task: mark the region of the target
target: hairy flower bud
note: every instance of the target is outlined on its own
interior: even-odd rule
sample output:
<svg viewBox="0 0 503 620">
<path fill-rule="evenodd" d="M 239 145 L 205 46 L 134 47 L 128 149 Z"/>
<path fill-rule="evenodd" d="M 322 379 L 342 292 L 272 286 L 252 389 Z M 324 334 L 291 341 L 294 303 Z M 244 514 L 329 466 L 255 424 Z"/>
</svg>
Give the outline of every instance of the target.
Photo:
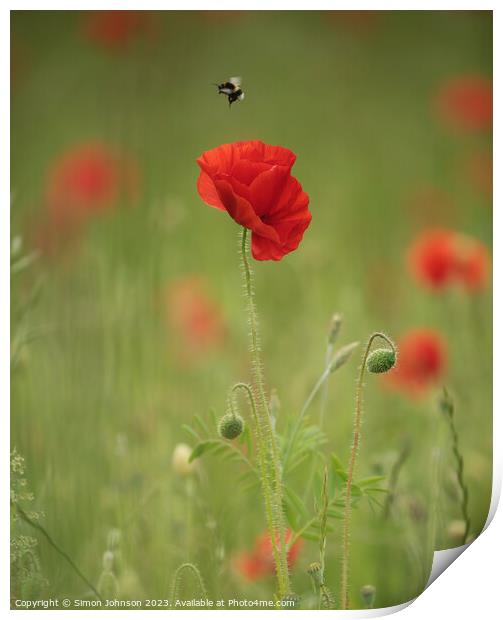
<svg viewBox="0 0 503 620">
<path fill-rule="evenodd" d="M 243 432 L 244 428 L 244 421 L 241 416 L 230 413 L 223 416 L 219 422 L 218 429 L 219 434 L 224 438 L 231 440 L 236 438 Z"/>
<path fill-rule="evenodd" d="M 385 373 L 392 369 L 395 365 L 396 361 L 396 353 L 392 349 L 386 348 L 378 348 L 370 353 L 367 359 L 367 368 L 369 372 L 378 374 Z"/>
<path fill-rule="evenodd" d="M 372 585 L 364 585 L 360 590 L 360 594 L 363 601 L 365 605 L 369 608 L 373 608 L 376 592 L 376 588 Z"/>
<path fill-rule="evenodd" d="M 322 568 L 320 562 L 314 562 L 309 565 L 307 571 L 308 573 L 317 587 L 321 586 L 323 582 Z"/>
</svg>

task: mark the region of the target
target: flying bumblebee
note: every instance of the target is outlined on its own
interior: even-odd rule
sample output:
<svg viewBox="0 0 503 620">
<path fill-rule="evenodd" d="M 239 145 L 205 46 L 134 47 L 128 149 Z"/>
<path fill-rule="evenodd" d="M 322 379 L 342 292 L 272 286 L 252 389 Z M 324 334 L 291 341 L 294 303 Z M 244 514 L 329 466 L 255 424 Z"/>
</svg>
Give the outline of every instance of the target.
<svg viewBox="0 0 503 620">
<path fill-rule="evenodd" d="M 214 84 L 217 86 L 219 94 L 223 94 L 228 97 L 229 107 L 235 102 L 243 100 L 245 95 L 241 87 L 241 77 L 231 77 L 229 80 L 220 84 Z"/>
</svg>

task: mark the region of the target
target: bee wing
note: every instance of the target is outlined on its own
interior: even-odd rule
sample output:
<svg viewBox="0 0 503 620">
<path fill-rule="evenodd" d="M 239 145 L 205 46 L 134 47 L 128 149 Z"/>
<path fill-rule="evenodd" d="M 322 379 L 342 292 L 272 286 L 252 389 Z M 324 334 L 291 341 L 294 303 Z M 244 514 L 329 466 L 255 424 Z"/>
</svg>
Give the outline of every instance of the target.
<svg viewBox="0 0 503 620">
<path fill-rule="evenodd" d="M 242 78 L 238 76 L 236 77 L 231 77 L 229 80 L 231 83 L 237 87 L 239 87 L 241 86 Z"/>
<path fill-rule="evenodd" d="M 245 97 L 244 91 L 243 93 L 242 91 L 238 98 L 239 101 L 242 101 Z"/>
</svg>

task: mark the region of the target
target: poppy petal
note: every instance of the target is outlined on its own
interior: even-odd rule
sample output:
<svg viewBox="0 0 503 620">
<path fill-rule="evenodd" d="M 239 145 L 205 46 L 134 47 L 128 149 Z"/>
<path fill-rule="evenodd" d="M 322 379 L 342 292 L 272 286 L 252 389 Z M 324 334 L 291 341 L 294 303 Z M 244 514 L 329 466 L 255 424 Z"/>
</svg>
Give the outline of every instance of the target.
<svg viewBox="0 0 503 620">
<path fill-rule="evenodd" d="M 225 211 L 226 209 L 220 198 L 214 183 L 210 176 L 202 170 L 197 181 L 197 189 L 200 196 L 205 203 L 211 206 L 219 209 Z"/>
</svg>

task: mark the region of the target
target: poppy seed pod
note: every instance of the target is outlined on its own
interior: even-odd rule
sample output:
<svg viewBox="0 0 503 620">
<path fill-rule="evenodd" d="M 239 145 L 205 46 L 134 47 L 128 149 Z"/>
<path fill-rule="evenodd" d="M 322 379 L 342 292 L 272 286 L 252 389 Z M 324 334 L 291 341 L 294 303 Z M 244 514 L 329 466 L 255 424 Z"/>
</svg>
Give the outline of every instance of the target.
<svg viewBox="0 0 503 620">
<path fill-rule="evenodd" d="M 218 431 L 221 436 L 226 439 L 232 440 L 236 438 L 243 432 L 244 428 L 244 421 L 241 416 L 228 413 L 223 416 L 219 422 Z"/>
<path fill-rule="evenodd" d="M 313 580 L 313 581 L 317 586 L 321 586 L 323 582 L 322 568 L 320 562 L 312 562 L 309 566 L 307 570 L 308 573 Z"/>
<path fill-rule="evenodd" d="M 385 373 L 392 369 L 395 365 L 396 361 L 396 353 L 392 349 L 380 348 L 375 350 L 368 356 L 367 363 L 367 368 L 369 372 L 378 374 Z"/>
</svg>

